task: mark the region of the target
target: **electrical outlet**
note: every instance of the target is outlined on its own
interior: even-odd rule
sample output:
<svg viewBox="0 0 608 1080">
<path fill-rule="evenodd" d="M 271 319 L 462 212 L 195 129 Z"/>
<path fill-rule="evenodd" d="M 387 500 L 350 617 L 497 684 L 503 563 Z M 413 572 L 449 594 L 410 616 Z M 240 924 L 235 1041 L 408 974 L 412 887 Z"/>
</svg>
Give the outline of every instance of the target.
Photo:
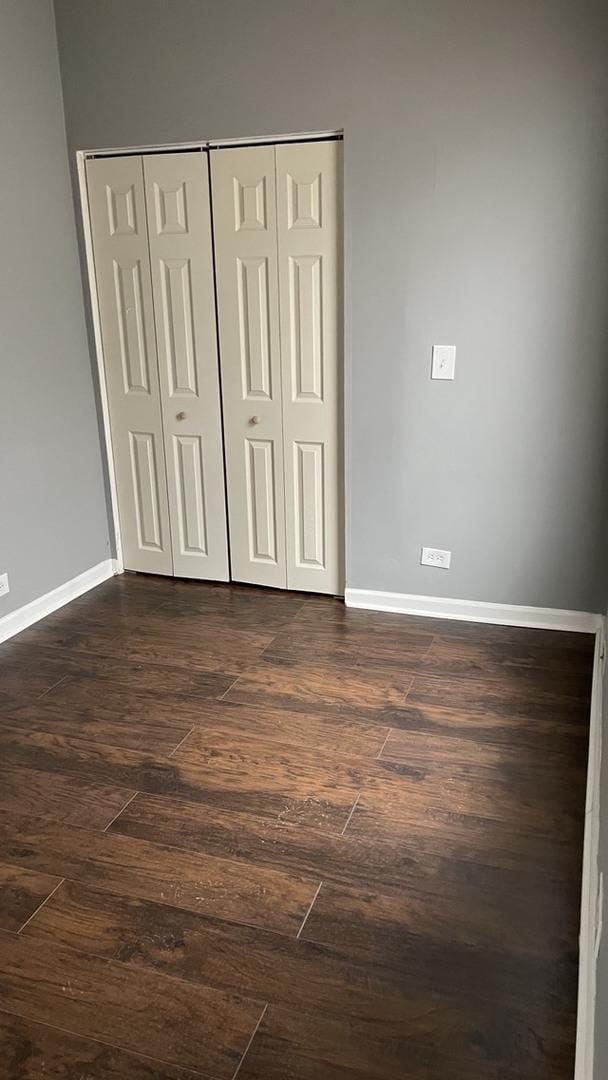
<svg viewBox="0 0 608 1080">
<path fill-rule="evenodd" d="M 0 596 L 4 595 L 9 592 L 9 581 L 7 572 L 0 575 Z"/>
<path fill-rule="evenodd" d="M 451 551 L 423 547 L 421 550 L 421 564 L 445 569 L 449 569 L 451 561 Z"/>
</svg>

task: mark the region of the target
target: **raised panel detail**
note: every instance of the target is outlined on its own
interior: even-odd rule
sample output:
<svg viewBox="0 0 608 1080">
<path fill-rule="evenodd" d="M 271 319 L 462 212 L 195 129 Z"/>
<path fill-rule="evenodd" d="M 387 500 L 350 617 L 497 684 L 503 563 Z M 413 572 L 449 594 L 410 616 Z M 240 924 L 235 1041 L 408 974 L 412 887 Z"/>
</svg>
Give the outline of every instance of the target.
<svg viewBox="0 0 608 1080">
<path fill-rule="evenodd" d="M 178 509 L 179 550 L 181 554 L 207 555 L 208 551 L 204 482 L 203 442 L 201 436 L 174 436 L 174 454 Z"/>
<path fill-rule="evenodd" d="M 319 174 L 311 180 L 301 181 L 297 180 L 288 172 L 286 176 L 287 188 L 287 213 L 289 229 L 303 229 L 320 228 L 322 224 L 321 216 L 322 212 L 321 201 L 321 175 Z"/>
<path fill-rule="evenodd" d="M 190 259 L 161 260 L 160 269 L 161 291 L 161 311 L 163 322 L 170 394 L 197 395 L 198 391 L 195 355 L 192 292 Z"/>
<path fill-rule="evenodd" d="M 324 446 L 320 443 L 295 442 L 294 447 L 294 480 L 296 528 L 295 532 L 296 550 L 296 562 L 299 567 L 325 569 L 324 474 Z"/>
<path fill-rule="evenodd" d="M 139 260 L 123 266 L 113 259 L 113 275 L 120 353 L 125 393 L 150 394 L 147 346 L 144 324 L 141 268 Z"/>
<path fill-rule="evenodd" d="M 256 184 L 244 185 L 235 177 L 233 182 L 235 226 L 235 231 L 254 230 L 265 230 L 267 226 L 266 178 L 262 177 Z"/>
<path fill-rule="evenodd" d="M 270 440 L 246 440 L 247 511 L 250 557 L 253 561 L 259 561 L 276 563 L 277 559 L 274 446 Z"/>
<path fill-rule="evenodd" d="M 290 342 L 292 377 L 292 395 L 294 401 L 323 401 L 323 345 L 322 322 L 322 264 L 320 256 L 289 256 L 290 333 Z"/>
<path fill-rule="evenodd" d="M 237 258 L 238 312 L 239 318 L 242 388 L 243 398 L 257 398 L 272 399 L 270 351 L 269 290 L 268 285 L 268 260 L 264 257 Z"/>
<path fill-rule="evenodd" d="M 158 476 L 154 433 L 130 431 L 129 437 L 135 508 L 139 546 L 144 549 L 158 551 L 162 550 L 162 542 L 159 507 Z"/>
<path fill-rule="evenodd" d="M 111 236 L 122 235 L 135 235 L 137 231 L 137 225 L 135 203 L 135 194 L 133 184 L 123 190 L 106 185 L 106 194 L 109 230 Z"/>
<path fill-rule="evenodd" d="M 188 232 L 186 192 L 184 183 L 176 187 L 164 187 L 154 182 L 154 194 L 156 229 L 158 235 L 181 234 Z"/>
</svg>

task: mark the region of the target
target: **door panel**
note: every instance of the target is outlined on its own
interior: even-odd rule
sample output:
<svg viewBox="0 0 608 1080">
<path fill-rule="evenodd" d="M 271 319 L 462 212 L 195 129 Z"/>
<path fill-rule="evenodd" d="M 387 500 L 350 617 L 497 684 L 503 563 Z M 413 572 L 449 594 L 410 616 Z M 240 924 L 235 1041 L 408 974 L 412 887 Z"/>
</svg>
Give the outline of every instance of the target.
<svg viewBox="0 0 608 1080">
<path fill-rule="evenodd" d="M 151 551 L 162 551 L 162 539 L 159 510 L 158 465 L 156 458 L 156 447 L 153 433 L 139 432 L 129 432 L 133 481 L 135 496 L 135 510 L 139 544 L 140 548 Z"/>
<path fill-rule="evenodd" d="M 100 319 L 101 323 L 124 563 L 126 569 L 166 574 L 173 572 L 151 286 L 141 156 L 87 160 L 86 169 Z"/>
<path fill-rule="evenodd" d="M 238 308 L 243 399 L 258 398 L 272 400 L 271 358 L 271 346 L 269 320 L 269 300 L 268 259 L 257 258 L 237 259 Z"/>
<path fill-rule="evenodd" d="M 286 588 L 282 407 L 278 300 L 274 146 L 211 151 L 218 298 L 232 576 L 236 580 Z"/>
<path fill-rule="evenodd" d="M 298 567 L 322 569 L 326 566 L 325 549 L 325 538 L 324 482 L 325 476 L 324 445 L 320 443 L 293 442 L 294 474 L 293 479 L 296 529 L 294 537 L 295 549 L 295 563 Z"/>
<path fill-rule="evenodd" d="M 341 354 L 341 143 L 332 141 L 276 145 L 279 272 L 285 474 L 285 508 L 287 549 L 287 588 L 337 594 L 343 592 L 343 511 L 341 441 L 342 416 L 340 394 Z"/>
<path fill-rule="evenodd" d="M 277 559 L 277 531 L 275 510 L 276 496 L 276 477 L 274 465 L 274 446 L 271 440 L 248 439 L 247 444 L 247 497 L 249 548 L 249 556 L 252 562 L 267 562 L 275 565 Z"/>
<path fill-rule="evenodd" d="M 174 436 L 173 458 L 176 471 L 175 478 L 177 505 L 176 525 L 178 532 L 179 550 L 190 554 L 207 556 L 209 550 L 207 534 L 207 509 L 204 502 L 204 464 L 202 440 L 201 436 Z"/>
<path fill-rule="evenodd" d="M 152 155 L 144 157 L 144 172 L 165 449 L 172 534 L 174 574 L 203 579 L 229 580 L 224 474 L 216 329 L 207 155 L 200 152 Z"/>
</svg>

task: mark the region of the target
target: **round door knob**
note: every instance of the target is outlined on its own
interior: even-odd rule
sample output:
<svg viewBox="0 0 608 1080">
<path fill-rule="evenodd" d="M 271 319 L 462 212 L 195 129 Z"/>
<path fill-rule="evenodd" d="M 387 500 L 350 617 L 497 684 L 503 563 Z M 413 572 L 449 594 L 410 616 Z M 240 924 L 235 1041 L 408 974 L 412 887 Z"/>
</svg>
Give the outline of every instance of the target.
<svg viewBox="0 0 608 1080">
<path fill-rule="evenodd" d="M 186 419 L 186 412 L 182 411 L 181 411 L 176 414 L 176 418 L 178 421 L 182 421 Z"/>
<path fill-rule="evenodd" d="M 260 423 L 260 417 L 256 415 L 255 415 L 250 418 L 250 423 L 254 425 L 256 425 Z"/>
</svg>

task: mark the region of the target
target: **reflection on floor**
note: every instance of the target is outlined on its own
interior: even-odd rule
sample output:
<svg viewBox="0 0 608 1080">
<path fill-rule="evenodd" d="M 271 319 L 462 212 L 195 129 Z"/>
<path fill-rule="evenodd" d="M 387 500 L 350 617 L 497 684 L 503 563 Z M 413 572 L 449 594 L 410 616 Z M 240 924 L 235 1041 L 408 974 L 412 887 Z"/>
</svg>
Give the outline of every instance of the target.
<svg viewBox="0 0 608 1080">
<path fill-rule="evenodd" d="M 193 1074 L 212 1080 L 319 1080 L 570 1080 L 573 1074 L 579 901 L 592 643 L 586 635 L 524 630 L 349 610 L 333 599 L 125 575 L 104 585 L 0 647 L 0 1042 L 9 1080 L 185 1080 Z"/>
</svg>

